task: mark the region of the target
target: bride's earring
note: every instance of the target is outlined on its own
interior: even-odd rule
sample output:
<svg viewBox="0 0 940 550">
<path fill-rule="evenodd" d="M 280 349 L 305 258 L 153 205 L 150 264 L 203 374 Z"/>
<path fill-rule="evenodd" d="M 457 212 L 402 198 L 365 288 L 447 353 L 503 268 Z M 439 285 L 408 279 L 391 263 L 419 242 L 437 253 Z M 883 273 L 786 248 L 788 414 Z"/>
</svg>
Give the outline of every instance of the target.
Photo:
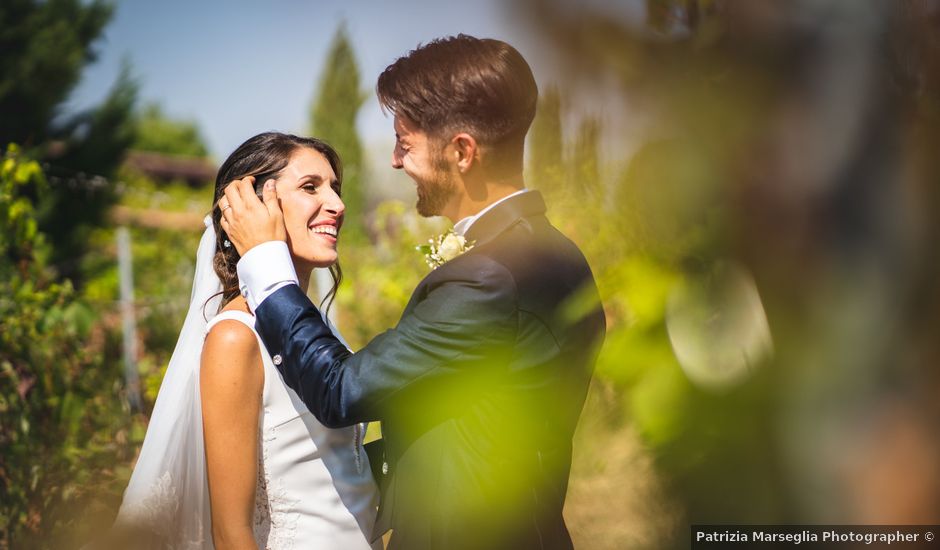
<svg viewBox="0 0 940 550">
<path fill-rule="evenodd" d="M 230 241 L 228 239 L 224 239 L 222 244 L 224 248 L 229 248 L 232 246 Z"/>
</svg>

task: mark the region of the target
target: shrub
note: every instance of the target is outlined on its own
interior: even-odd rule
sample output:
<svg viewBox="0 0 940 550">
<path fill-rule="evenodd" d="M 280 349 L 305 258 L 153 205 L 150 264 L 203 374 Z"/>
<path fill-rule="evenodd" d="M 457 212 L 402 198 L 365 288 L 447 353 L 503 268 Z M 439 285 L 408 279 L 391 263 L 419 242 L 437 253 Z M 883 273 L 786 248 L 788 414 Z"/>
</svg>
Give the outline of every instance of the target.
<svg viewBox="0 0 940 550">
<path fill-rule="evenodd" d="M 128 436 L 135 422 L 121 396 L 122 379 L 119 362 L 107 358 L 116 355 L 116 344 L 98 324 L 91 309 L 78 300 L 69 280 L 58 281 L 45 262 L 49 249 L 35 221 L 36 206 L 46 193 L 46 181 L 39 164 L 25 156 L 15 145 L 8 146 L 0 168 L 0 449 L 0 547 L 34 546 L 27 541 L 45 540 L 74 522 L 74 510 L 85 508 L 94 500 L 92 490 L 114 485 L 114 467 L 129 462 Z"/>
</svg>

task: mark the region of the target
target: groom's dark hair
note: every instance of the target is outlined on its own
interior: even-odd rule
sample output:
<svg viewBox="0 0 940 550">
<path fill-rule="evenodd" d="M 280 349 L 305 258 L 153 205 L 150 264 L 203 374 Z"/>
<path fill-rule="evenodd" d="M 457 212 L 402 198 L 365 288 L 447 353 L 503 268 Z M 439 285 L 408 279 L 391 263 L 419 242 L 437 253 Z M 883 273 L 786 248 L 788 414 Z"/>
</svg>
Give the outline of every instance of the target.
<svg viewBox="0 0 940 550">
<path fill-rule="evenodd" d="M 394 62 L 379 77 L 376 89 L 380 104 L 395 115 L 404 115 L 432 138 L 447 138 L 454 133 L 466 131 L 483 145 L 496 145 L 495 151 L 521 158 L 525 136 L 535 115 L 538 93 L 537 86 L 530 67 L 518 51 L 507 43 L 493 39 L 481 39 L 462 34 L 455 37 L 441 38 L 419 47 Z"/>
</svg>

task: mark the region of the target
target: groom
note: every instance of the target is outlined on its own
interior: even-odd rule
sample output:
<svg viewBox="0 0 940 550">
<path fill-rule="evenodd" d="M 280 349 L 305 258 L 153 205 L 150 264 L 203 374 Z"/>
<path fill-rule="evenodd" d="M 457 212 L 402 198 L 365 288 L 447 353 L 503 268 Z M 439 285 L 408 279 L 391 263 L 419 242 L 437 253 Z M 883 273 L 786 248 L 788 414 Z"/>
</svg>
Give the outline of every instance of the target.
<svg viewBox="0 0 940 550">
<path fill-rule="evenodd" d="M 264 204 L 256 198 L 250 179 L 233 182 L 223 199 L 223 227 L 243 257 L 237 266 L 242 288 L 256 314 L 256 327 L 285 380 L 322 423 L 333 428 L 380 419 L 385 443 L 380 466 L 381 505 L 374 533 L 376 539 L 391 528 L 391 549 L 563 549 L 573 547 L 562 514 L 571 462 L 572 438 L 606 326 L 592 273 L 579 249 L 549 223 L 540 193 L 525 189 L 522 176 L 524 140 L 535 113 L 538 89 L 527 62 L 505 42 L 462 35 L 433 41 L 400 58 L 383 72 L 377 83 L 378 100 L 395 116 L 396 143 L 391 166 L 405 171 L 417 185 L 417 211 L 424 216 L 446 215 L 472 248 L 429 273 L 416 288 L 397 325 L 353 354 L 335 338 L 294 278 L 273 186 L 264 188 Z"/>
</svg>

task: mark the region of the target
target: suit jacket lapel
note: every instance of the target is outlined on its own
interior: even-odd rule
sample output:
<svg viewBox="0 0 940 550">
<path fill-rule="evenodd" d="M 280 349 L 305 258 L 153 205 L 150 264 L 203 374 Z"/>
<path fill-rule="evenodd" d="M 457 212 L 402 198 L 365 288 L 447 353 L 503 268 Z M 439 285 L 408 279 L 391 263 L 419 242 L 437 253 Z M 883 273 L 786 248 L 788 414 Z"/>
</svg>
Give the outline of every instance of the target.
<svg viewBox="0 0 940 550">
<path fill-rule="evenodd" d="M 478 245 L 484 243 L 494 238 L 522 219 L 528 217 L 536 215 L 544 215 L 546 211 L 545 203 L 540 192 L 531 190 L 521 194 L 511 197 L 500 203 L 485 213 L 471 225 L 466 234 L 466 239 Z"/>
</svg>

